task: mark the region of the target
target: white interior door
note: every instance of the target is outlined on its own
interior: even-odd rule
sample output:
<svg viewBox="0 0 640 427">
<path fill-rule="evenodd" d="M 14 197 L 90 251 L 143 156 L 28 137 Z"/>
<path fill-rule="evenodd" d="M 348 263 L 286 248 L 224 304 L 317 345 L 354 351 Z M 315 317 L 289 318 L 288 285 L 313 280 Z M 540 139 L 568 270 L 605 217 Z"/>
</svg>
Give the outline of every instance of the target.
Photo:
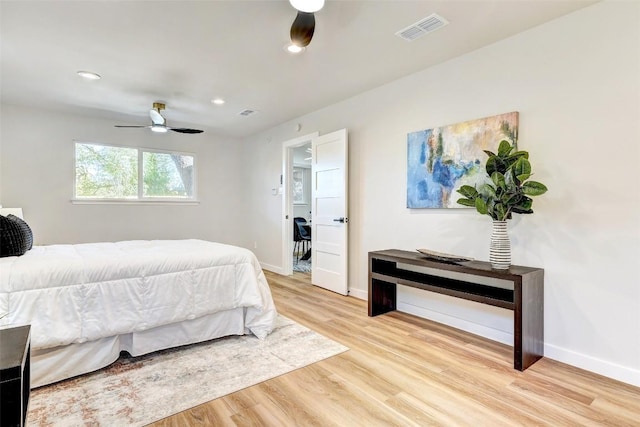
<svg viewBox="0 0 640 427">
<path fill-rule="evenodd" d="M 348 294 L 348 250 L 348 230 L 347 155 L 348 149 L 347 130 L 344 129 L 312 139 L 312 245 L 312 284 L 344 295 Z"/>
</svg>

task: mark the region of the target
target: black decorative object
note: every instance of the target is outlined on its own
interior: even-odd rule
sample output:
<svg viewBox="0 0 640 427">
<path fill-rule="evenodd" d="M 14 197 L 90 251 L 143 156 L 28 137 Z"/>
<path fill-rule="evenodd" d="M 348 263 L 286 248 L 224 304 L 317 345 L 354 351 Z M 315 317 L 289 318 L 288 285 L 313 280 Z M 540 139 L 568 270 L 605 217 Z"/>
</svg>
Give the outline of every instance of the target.
<svg viewBox="0 0 640 427">
<path fill-rule="evenodd" d="M 17 216 L 11 215 L 5 216 L 0 215 L 0 257 L 18 256 L 22 255 L 32 248 L 33 244 L 33 236 L 32 231 L 26 222 Z"/>
</svg>

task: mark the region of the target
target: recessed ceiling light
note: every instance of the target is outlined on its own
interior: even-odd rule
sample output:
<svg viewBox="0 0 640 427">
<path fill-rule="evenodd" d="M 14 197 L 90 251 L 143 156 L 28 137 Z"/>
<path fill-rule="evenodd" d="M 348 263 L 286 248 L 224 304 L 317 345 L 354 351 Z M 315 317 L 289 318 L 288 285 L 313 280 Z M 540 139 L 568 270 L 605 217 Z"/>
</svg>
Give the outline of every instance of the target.
<svg viewBox="0 0 640 427">
<path fill-rule="evenodd" d="M 88 71 L 77 71 L 77 74 L 81 77 L 88 80 L 97 80 L 101 79 L 101 76 L 96 73 Z"/>
<path fill-rule="evenodd" d="M 225 100 L 221 98 L 215 98 L 214 100 L 213 98 L 211 102 L 216 105 L 223 105 L 225 102 Z"/>
<path fill-rule="evenodd" d="M 305 49 L 305 47 L 301 47 L 292 43 L 284 46 L 284 50 L 292 54 L 297 54 L 302 53 Z"/>
<path fill-rule="evenodd" d="M 289 0 L 291 5 L 296 9 L 302 12 L 313 13 L 318 11 L 324 7 L 325 0 Z"/>
</svg>

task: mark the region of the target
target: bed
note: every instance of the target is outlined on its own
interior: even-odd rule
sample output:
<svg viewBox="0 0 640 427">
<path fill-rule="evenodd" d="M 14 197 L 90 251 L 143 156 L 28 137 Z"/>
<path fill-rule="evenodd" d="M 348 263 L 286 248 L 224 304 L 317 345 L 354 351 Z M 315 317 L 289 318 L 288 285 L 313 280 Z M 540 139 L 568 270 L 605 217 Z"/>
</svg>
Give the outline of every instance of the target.
<svg viewBox="0 0 640 427">
<path fill-rule="evenodd" d="M 96 370 L 116 361 L 122 350 L 136 356 L 159 350 L 231 335 L 253 334 L 261 339 L 271 332 L 277 315 L 267 281 L 254 254 L 247 249 L 206 241 L 192 240 L 163 240 L 35 246 L 23 255 L 0 258 L 0 328 L 31 324 L 31 387 L 37 387 Z"/>
</svg>

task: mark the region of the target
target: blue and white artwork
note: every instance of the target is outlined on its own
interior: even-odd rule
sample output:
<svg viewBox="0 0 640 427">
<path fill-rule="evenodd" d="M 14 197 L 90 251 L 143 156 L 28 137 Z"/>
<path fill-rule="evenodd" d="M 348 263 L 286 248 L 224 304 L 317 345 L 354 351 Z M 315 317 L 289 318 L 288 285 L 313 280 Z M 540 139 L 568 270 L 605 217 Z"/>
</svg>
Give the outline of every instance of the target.
<svg viewBox="0 0 640 427">
<path fill-rule="evenodd" d="M 460 195 L 455 191 L 463 185 L 480 186 L 488 179 L 485 169 L 486 161 L 488 157 L 484 150 L 496 152 L 501 140 L 507 140 L 516 144 L 518 131 L 518 111 L 475 120 L 409 133 L 407 137 L 407 208 L 464 208 L 456 202 Z"/>
</svg>

